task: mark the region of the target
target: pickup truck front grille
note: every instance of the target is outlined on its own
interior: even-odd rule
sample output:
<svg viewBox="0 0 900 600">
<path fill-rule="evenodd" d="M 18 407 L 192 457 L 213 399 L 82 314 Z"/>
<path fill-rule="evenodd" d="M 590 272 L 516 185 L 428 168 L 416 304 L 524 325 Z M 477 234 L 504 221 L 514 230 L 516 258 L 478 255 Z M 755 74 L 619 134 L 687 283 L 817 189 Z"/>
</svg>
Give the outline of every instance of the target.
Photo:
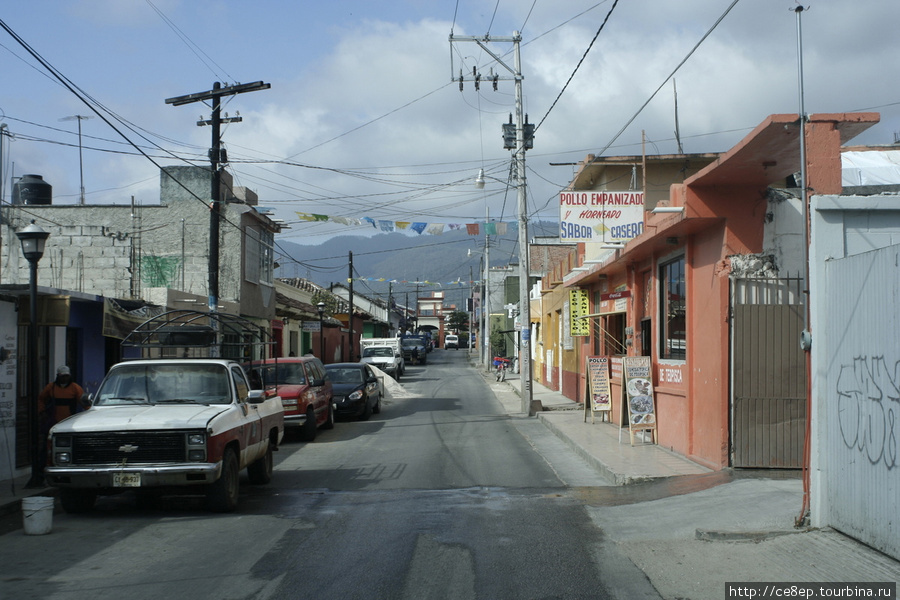
<svg viewBox="0 0 900 600">
<path fill-rule="evenodd" d="M 104 464 L 168 463 L 183 462 L 187 460 L 186 432 L 151 432 L 97 433 L 77 434 L 73 436 L 73 446 L 72 451 L 73 463 L 77 465 Z"/>
</svg>

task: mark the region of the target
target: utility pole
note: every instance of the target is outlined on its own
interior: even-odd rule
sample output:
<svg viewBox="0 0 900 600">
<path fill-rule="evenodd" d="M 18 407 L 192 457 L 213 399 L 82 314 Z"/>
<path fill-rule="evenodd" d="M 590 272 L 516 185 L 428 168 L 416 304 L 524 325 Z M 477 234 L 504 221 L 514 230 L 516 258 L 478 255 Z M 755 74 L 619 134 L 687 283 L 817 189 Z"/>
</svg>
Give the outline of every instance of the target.
<svg viewBox="0 0 900 600">
<path fill-rule="evenodd" d="M 467 348 L 467 354 L 471 353 L 471 346 L 472 334 L 475 328 L 474 323 L 475 305 L 474 286 L 473 271 L 471 265 L 469 267 L 470 274 L 469 285 L 469 325 L 467 335 L 468 336 L 466 350 Z"/>
<path fill-rule="evenodd" d="M 221 98 L 247 92 L 269 89 L 271 85 L 260 81 L 251 83 L 222 87 L 221 82 L 215 82 L 212 90 L 166 99 L 164 103 L 176 106 L 211 100 L 212 119 L 197 121 L 197 126 L 212 125 L 212 144 L 209 154 L 211 169 L 211 190 L 208 283 L 208 309 L 210 313 L 217 312 L 219 296 L 219 234 L 221 214 L 221 200 L 220 196 L 221 176 L 218 165 L 227 162 L 227 157 L 221 145 L 221 123 L 240 122 L 240 117 L 221 119 Z"/>
<path fill-rule="evenodd" d="M 349 289 L 349 306 L 348 321 L 349 327 L 348 360 L 353 362 L 354 346 L 354 329 L 353 324 L 354 302 L 353 277 L 353 254 L 351 250 L 349 253 L 349 271 L 348 275 Z"/>
<path fill-rule="evenodd" d="M 522 80 L 520 48 L 521 34 L 517 30 L 511 38 L 493 38 L 488 35 L 481 37 L 450 36 L 451 45 L 456 41 L 468 41 L 476 43 L 500 66 L 509 71 L 515 84 L 515 113 L 516 111 L 514 159 L 518 205 L 518 235 L 520 272 L 519 277 L 519 345 L 518 352 L 522 406 L 523 412 L 530 415 L 534 414 L 531 374 L 531 339 L 529 260 L 525 166 L 525 149 L 532 146 L 533 126 L 526 125 L 523 104 Z M 497 81 L 509 78 L 493 74 L 493 68 L 487 79 L 473 67 L 472 75 L 464 75 L 461 68 L 457 79 L 451 60 L 451 79 L 459 82 L 461 91 L 466 78 L 474 81 L 477 90 L 482 79 L 490 80 L 496 89 Z M 505 64 L 500 56 L 486 45 L 491 42 L 511 42 L 514 47 L 514 63 L 512 68 Z M 527 126 L 529 135 L 525 136 Z"/>
<path fill-rule="evenodd" d="M 392 282 L 389 282 L 388 305 L 387 315 L 388 319 L 389 332 L 393 333 L 393 328 L 391 320 L 393 300 L 392 299 Z"/>
</svg>

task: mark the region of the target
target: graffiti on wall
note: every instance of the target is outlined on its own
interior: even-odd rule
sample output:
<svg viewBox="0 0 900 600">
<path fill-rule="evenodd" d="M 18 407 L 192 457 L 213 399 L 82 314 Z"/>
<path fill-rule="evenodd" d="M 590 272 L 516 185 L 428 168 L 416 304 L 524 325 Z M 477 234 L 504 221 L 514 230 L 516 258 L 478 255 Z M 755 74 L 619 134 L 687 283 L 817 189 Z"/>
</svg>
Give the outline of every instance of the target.
<svg viewBox="0 0 900 600">
<path fill-rule="evenodd" d="M 862 356 L 853 359 L 853 363 L 841 366 L 836 382 L 838 421 L 843 441 L 848 448 L 856 450 L 873 465 L 882 465 L 890 470 L 898 465 L 898 421 L 900 417 L 900 360 L 895 361 L 892 366 L 884 356 Z"/>
<path fill-rule="evenodd" d="M 176 278 L 180 272 L 181 262 L 180 258 L 175 257 L 153 256 L 143 256 L 141 264 L 142 272 L 142 284 L 151 287 L 172 287 L 176 280 Z"/>
</svg>

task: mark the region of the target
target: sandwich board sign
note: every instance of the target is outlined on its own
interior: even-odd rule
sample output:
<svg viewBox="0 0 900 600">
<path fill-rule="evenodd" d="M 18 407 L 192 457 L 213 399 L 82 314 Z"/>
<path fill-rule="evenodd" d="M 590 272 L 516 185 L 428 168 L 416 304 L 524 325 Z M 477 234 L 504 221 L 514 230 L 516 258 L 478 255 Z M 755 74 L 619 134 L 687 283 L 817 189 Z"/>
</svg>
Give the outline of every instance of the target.
<svg viewBox="0 0 900 600">
<path fill-rule="evenodd" d="M 601 412 L 601 419 L 607 422 L 612 408 L 609 373 L 609 358 L 605 356 L 587 356 L 586 360 L 588 379 L 587 393 L 588 397 L 585 402 L 585 423 L 587 419 L 587 410 L 591 412 L 591 422 L 594 423 L 594 412 Z"/>
<path fill-rule="evenodd" d="M 657 444 L 657 424 L 651 376 L 651 362 L 649 356 L 637 356 L 633 357 L 624 357 L 624 363 L 623 388 L 625 392 L 628 411 L 628 425 L 631 443 L 633 446 L 635 432 L 648 430 L 652 431 L 653 442 Z"/>
</svg>

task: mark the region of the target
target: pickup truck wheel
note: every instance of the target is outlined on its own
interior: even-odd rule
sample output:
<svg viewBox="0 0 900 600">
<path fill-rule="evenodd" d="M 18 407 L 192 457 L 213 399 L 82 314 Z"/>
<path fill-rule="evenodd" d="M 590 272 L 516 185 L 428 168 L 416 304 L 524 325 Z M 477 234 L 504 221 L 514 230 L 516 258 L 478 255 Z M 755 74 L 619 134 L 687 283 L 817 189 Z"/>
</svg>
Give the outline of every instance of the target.
<svg viewBox="0 0 900 600">
<path fill-rule="evenodd" d="M 258 485 L 268 484 L 271 480 L 273 471 L 273 444 L 269 442 L 265 455 L 249 465 L 247 470 L 251 484 Z"/>
<path fill-rule="evenodd" d="M 97 493 L 93 491 L 76 489 L 60 489 L 60 498 L 61 504 L 66 513 L 73 514 L 88 512 L 92 510 L 95 504 Z"/>
<path fill-rule="evenodd" d="M 333 402 L 329 400 L 327 411 L 328 411 L 326 420 L 324 424 L 322 425 L 322 429 L 328 430 L 333 429 L 335 425 L 335 421 L 333 409 Z"/>
<path fill-rule="evenodd" d="M 239 465 L 235 453 L 231 450 L 226 450 L 223 460 L 222 472 L 219 479 L 211 485 L 206 497 L 207 508 L 215 512 L 232 512 L 237 506 L 239 487 Z"/>
<path fill-rule="evenodd" d="M 307 415 L 306 420 L 300 430 L 300 437 L 302 441 L 310 442 L 315 439 L 317 432 L 317 427 L 315 411 L 311 406 L 307 410 Z"/>
</svg>

